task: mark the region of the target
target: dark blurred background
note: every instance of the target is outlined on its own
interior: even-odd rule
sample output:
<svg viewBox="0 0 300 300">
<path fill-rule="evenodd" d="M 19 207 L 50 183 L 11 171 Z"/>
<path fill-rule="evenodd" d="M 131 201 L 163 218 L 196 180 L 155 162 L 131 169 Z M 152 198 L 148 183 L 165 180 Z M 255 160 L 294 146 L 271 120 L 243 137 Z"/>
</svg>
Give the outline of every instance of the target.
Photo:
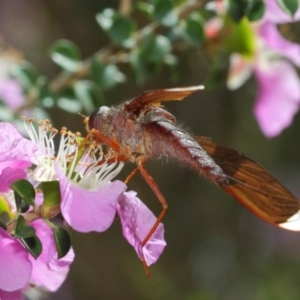
<svg viewBox="0 0 300 300">
<path fill-rule="evenodd" d="M 81 234 L 73 231 L 72 236 L 76 257 L 66 281 L 58 291 L 46 299 L 167 299 L 241 299 L 245 300 L 262 299 L 300 299 L 300 234 L 271 226 L 257 218 L 233 199 L 204 180 L 197 174 L 172 162 L 159 160 L 148 163 L 148 170 L 159 185 L 169 204 L 169 210 L 163 221 L 165 228 L 165 237 L 168 245 L 158 262 L 151 268 L 155 281 L 150 281 L 134 251 L 122 236 L 120 223 L 117 219 L 109 230 L 101 234 Z M 166 106 L 191 133 L 211 137 L 218 142 L 237 149 L 266 167 L 300 199 L 300 138 L 300 116 L 296 116 L 292 125 L 279 136 L 271 140 L 264 137 L 257 125 L 252 112 L 257 87 L 253 79 L 237 91 L 231 93 L 223 83 L 217 89 L 200 91 L 182 102 L 167 103 Z M 95 21 L 95 14 L 107 7 L 118 7 L 119 1 L 75 0 L 25 0 L 0 0 L 0 31 L 7 42 L 24 52 L 26 59 L 35 65 L 39 72 L 53 78 L 60 72 L 50 59 L 48 51 L 56 39 L 65 38 L 76 43 L 85 59 L 107 44 L 108 40 Z M 137 86 L 130 75 L 127 82 L 105 93 L 105 98 L 112 104 L 137 95 L 144 90 L 167 87 L 200 84 L 205 81 L 210 65 L 199 50 L 190 50 L 180 54 L 180 75 L 177 82 L 172 81 L 169 73 L 165 71 L 147 81 L 144 86 Z M 50 108 L 49 112 L 56 127 L 67 126 L 74 131 L 84 132 L 81 116 Z M 161 208 L 157 200 L 139 174 L 129 183 L 129 188 L 138 192 L 139 197 L 158 215 Z M 122 172 L 119 179 L 124 179 L 134 166 L 129 164 Z M 121 65 L 123 73 L 130 74 L 130 69 Z"/>
</svg>

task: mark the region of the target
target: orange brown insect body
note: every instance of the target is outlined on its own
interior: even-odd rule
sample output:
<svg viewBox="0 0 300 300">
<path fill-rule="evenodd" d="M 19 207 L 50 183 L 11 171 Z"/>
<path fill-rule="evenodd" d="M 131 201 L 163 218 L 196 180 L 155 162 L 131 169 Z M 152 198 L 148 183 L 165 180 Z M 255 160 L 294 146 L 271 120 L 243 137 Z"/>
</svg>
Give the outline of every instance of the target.
<svg viewBox="0 0 300 300">
<path fill-rule="evenodd" d="M 111 107 L 102 106 L 91 114 L 88 121 L 88 128 L 94 132 L 99 140 L 113 150 L 119 160 L 132 162 L 137 164 L 137 168 L 128 178 L 126 182 L 139 170 L 162 204 L 163 209 L 152 229 L 141 244 L 145 245 L 162 219 L 167 209 L 167 203 L 155 182 L 143 166 L 150 158 L 163 156 L 171 157 L 191 167 L 219 187 L 223 189 L 259 217 L 272 224 L 292 230 L 300 230 L 300 202 L 281 184 L 268 172 L 257 163 L 234 150 L 214 143 L 209 138 L 201 137 L 192 137 L 185 131 L 179 128 L 173 115 L 160 107 L 162 101 L 181 100 L 196 91 L 203 89 L 203 85 L 188 87 L 147 91 L 135 98 L 117 106 Z"/>
</svg>

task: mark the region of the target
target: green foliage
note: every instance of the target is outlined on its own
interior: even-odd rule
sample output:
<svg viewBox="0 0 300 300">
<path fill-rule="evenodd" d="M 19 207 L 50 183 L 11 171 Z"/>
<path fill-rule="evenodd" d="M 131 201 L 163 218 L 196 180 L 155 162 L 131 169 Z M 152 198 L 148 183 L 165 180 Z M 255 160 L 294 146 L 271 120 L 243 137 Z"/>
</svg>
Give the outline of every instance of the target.
<svg viewBox="0 0 300 300">
<path fill-rule="evenodd" d="M 45 182 L 42 182 L 42 187 L 44 199 L 43 206 L 52 207 L 53 207 L 60 204 L 61 200 L 60 189 L 59 182 L 57 181 L 49 181 Z"/>
<path fill-rule="evenodd" d="M 230 52 L 237 52 L 243 55 L 248 55 L 250 56 L 254 54 L 255 50 L 255 35 L 252 28 L 246 18 L 237 23 L 233 22 L 229 19 L 228 19 L 226 24 L 228 29 L 230 33 L 224 42 L 224 43 Z"/>
<path fill-rule="evenodd" d="M 23 89 L 27 92 L 36 87 L 38 76 L 37 72 L 35 68 L 31 63 L 24 61 L 23 62 L 19 64 L 14 66 L 11 71 L 11 75 L 20 83 Z"/>
<path fill-rule="evenodd" d="M 0 219 L 0 228 L 1 228 L 6 231 L 7 229 L 6 223 Z"/>
<path fill-rule="evenodd" d="M 115 64 L 104 64 L 99 61 L 95 60 L 94 59 L 91 65 L 91 75 L 93 79 L 99 86 L 102 90 L 107 90 L 112 88 L 117 85 L 117 84 L 122 83 L 126 80 L 126 77 L 119 69 Z"/>
<path fill-rule="evenodd" d="M 203 25 L 203 20 L 200 14 L 199 13 L 195 13 L 181 21 L 180 27 L 180 31 L 183 38 L 186 43 L 190 45 L 195 47 L 199 46 L 203 43 L 205 39 Z"/>
<path fill-rule="evenodd" d="M 20 179 L 11 184 L 10 186 L 19 197 L 23 200 L 29 205 L 34 205 L 35 194 L 35 190 L 31 183 L 28 180 L 24 179 Z M 18 210 L 21 204 L 20 200 L 19 202 L 18 200 L 16 204 Z"/>
<path fill-rule="evenodd" d="M 147 76 L 151 75 L 158 70 L 167 59 L 170 54 L 172 49 L 172 45 L 169 39 L 162 35 L 155 35 L 153 32 L 149 31 L 142 36 L 139 47 L 135 49 L 131 52 L 130 61 L 132 66 L 135 71 L 137 83 L 142 83 Z"/>
<path fill-rule="evenodd" d="M 103 103 L 103 97 L 101 91 L 97 85 L 92 81 L 88 80 L 80 80 L 82 81 L 77 81 L 75 85 L 73 87 L 75 96 L 81 104 L 82 106 L 86 112 L 90 113 L 94 110 L 95 106 L 101 106 Z"/>
<path fill-rule="evenodd" d="M 259 19 L 263 16 L 265 8 L 265 6 L 263 0 L 229 0 L 228 14 L 235 22 L 239 22 L 243 19 L 242 18 L 246 17 L 251 21 L 255 21 Z"/>
<path fill-rule="evenodd" d="M 297 0 L 276 0 L 278 4 L 282 9 L 285 12 L 291 15 L 292 17 L 295 14 L 299 6 L 299 1 Z"/>
<path fill-rule="evenodd" d="M 119 13 L 112 9 L 105 9 L 103 12 L 96 15 L 96 19 L 101 28 L 106 32 L 113 42 L 119 45 L 131 48 L 134 44 L 134 39 L 132 39 L 132 36 L 135 31 L 136 26 L 133 20 Z"/>
<path fill-rule="evenodd" d="M 56 247 L 59 259 L 64 257 L 69 251 L 71 247 L 71 239 L 69 234 L 67 230 L 64 228 L 60 226 L 55 226 L 53 229 L 53 231 Z"/>
<path fill-rule="evenodd" d="M 19 215 L 15 222 L 14 232 L 14 236 L 17 238 L 29 238 L 35 236 L 35 229 L 27 224 L 26 220 L 25 219 L 22 215 Z"/>
<path fill-rule="evenodd" d="M 70 72 L 76 72 L 79 68 L 81 64 L 80 59 L 81 61 L 79 49 L 77 47 L 74 43 L 68 40 L 63 39 L 58 41 L 54 44 L 50 50 L 50 54 L 53 61 L 59 66 L 63 69 Z"/>
<path fill-rule="evenodd" d="M 173 1 L 169 0 L 158 0 L 154 3 L 152 18 L 160 22 L 162 25 L 171 27 L 177 24 L 179 19 L 178 20 L 178 16 L 174 10 L 173 3 Z"/>
<path fill-rule="evenodd" d="M 38 258 L 42 251 L 42 244 L 38 237 L 36 235 L 31 237 L 26 238 L 22 238 L 20 239 L 22 243 L 28 251 L 35 259 Z"/>
</svg>

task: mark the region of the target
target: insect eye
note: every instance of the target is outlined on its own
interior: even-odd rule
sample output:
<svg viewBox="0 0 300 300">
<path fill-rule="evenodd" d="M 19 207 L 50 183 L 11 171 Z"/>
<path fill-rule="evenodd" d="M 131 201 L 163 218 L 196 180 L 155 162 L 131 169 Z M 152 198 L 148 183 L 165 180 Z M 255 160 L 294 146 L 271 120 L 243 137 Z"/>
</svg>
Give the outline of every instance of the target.
<svg viewBox="0 0 300 300">
<path fill-rule="evenodd" d="M 98 116 L 100 110 L 98 107 L 97 109 L 93 111 L 91 115 L 89 117 L 88 124 L 89 130 L 94 129 L 96 129 L 97 125 L 96 126 L 97 122 Z"/>
<path fill-rule="evenodd" d="M 110 110 L 112 110 L 109 107 L 105 106 L 101 106 L 101 107 L 92 112 L 92 113 L 89 118 L 88 125 L 89 129 L 96 129 L 101 131 L 103 126 L 105 126 L 106 121 L 109 115 Z"/>
</svg>

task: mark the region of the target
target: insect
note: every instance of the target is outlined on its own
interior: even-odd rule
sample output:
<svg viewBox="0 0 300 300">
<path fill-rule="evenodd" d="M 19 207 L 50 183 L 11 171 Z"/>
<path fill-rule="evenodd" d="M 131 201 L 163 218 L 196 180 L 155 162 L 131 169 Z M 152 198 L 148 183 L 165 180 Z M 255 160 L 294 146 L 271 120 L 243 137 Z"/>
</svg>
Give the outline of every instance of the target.
<svg viewBox="0 0 300 300">
<path fill-rule="evenodd" d="M 141 245 L 144 246 L 155 230 L 165 214 L 168 206 L 167 202 L 153 179 L 145 168 L 145 164 L 150 158 L 163 156 L 170 157 L 189 166 L 237 200 L 256 215 L 268 223 L 292 230 L 300 230 L 300 202 L 287 189 L 259 164 L 234 150 L 214 143 L 211 139 L 204 137 L 192 137 L 177 125 L 175 117 L 160 106 L 163 101 L 180 100 L 199 90 L 203 89 L 203 85 L 187 87 L 153 90 L 147 91 L 137 97 L 116 106 L 111 107 L 103 106 L 95 110 L 90 116 L 88 122 L 88 129 L 95 133 L 96 138 L 111 149 L 119 161 L 129 161 L 137 164 L 137 168 L 126 178 L 126 183 L 139 171 L 150 186 L 160 202 L 163 208 L 155 223 Z"/>
</svg>

